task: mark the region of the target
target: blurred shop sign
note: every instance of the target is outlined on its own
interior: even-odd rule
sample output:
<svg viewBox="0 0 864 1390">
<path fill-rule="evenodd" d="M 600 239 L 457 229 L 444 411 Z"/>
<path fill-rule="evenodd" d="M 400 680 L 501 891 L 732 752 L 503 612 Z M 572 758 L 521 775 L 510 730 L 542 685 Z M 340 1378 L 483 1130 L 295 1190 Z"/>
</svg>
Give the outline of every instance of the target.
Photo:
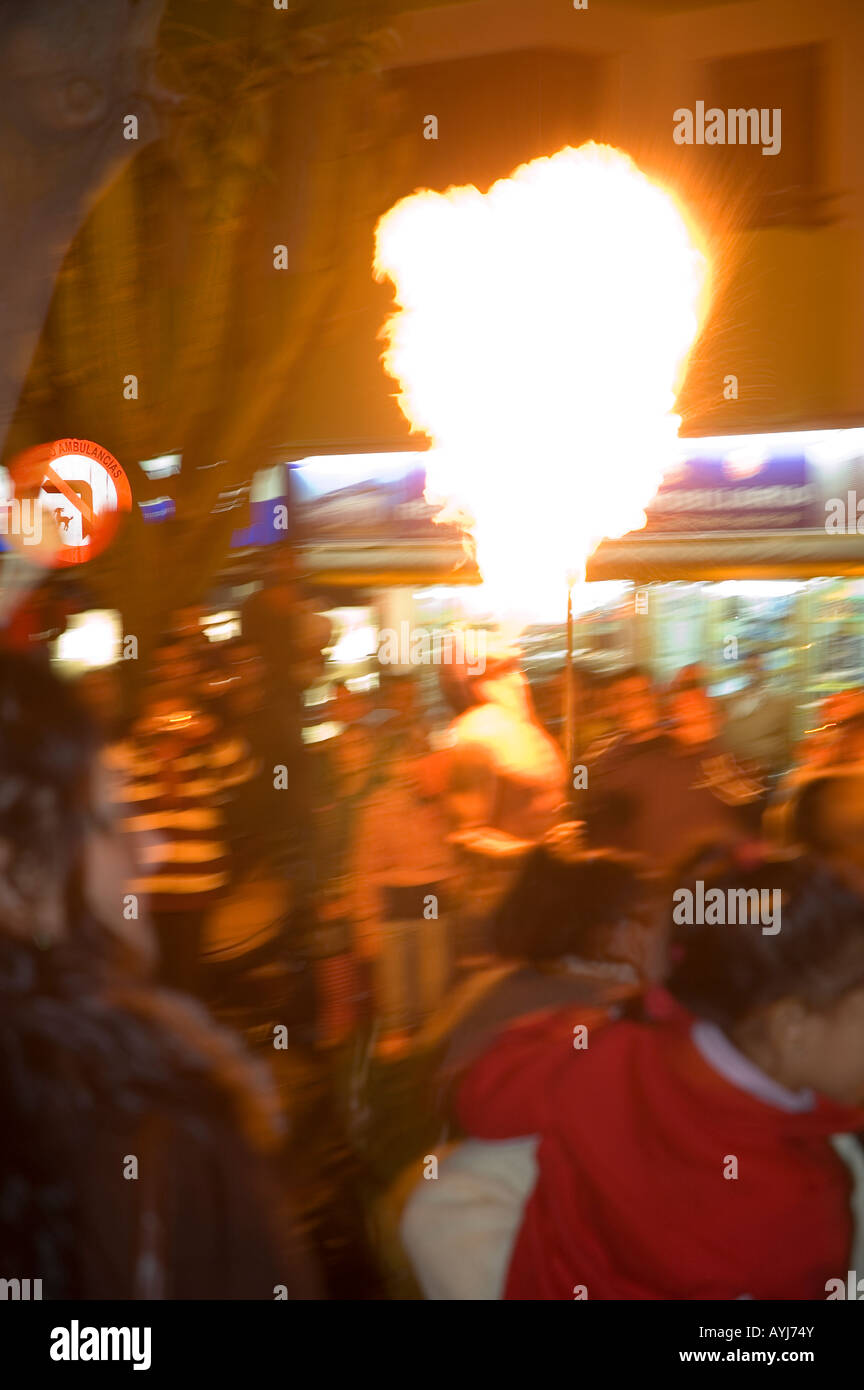
<svg viewBox="0 0 864 1390">
<path fill-rule="evenodd" d="M 292 467 L 298 538 L 308 541 L 341 538 L 409 539 L 443 539 L 458 533 L 458 526 L 438 523 L 436 518 L 441 509 L 425 501 L 426 472 L 415 455 L 364 455 L 311 459 Z"/>
<path fill-rule="evenodd" d="M 653 501 L 646 510 L 646 533 L 683 533 L 729 531 L 817 528 L 823 525 L 825 516 L 823 479 L 803 455 L 793 456 L 768 456 L 749 464 L 724 458 L 690 460 L 677 465 L 667 477 Z"/>
</svg>

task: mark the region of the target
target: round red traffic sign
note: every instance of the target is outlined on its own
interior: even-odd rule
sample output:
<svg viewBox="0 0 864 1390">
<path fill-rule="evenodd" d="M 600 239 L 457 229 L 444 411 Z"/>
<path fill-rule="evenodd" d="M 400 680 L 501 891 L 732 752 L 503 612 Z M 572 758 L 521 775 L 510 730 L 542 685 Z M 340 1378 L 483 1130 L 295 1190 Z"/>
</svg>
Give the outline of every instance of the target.
<svg viewBox="0 0 864 1390">
<path fill-rule="evenodd" d="M 23 536 L 23 544 L 36 547 L 32 557 L 53 565 L 73 565 L 88 561 L 105 549 L 116 533 L 121 513 L 131 510 L 132 500 L 131 488 L 123 468 L 109 451 L 90 440 L 66 438 L 26 449 L 10 463 L 9 470 L 14 488 L 13 507 L 17 507 L 18 526 L 10 528 L 10 537 Z"/>
</svg>

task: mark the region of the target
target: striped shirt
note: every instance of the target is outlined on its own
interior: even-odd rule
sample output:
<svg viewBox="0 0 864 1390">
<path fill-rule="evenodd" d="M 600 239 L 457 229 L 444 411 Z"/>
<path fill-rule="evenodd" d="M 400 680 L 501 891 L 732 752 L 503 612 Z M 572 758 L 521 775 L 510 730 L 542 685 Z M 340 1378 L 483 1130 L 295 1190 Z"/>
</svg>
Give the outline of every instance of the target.
<svg viewBox="0 0 864 1390">
<path fill-rule="evenodd" d="M 132 892 L 147 895 L 154 911 L 196 910 L 210 904 L 229 883 L 230 851 L 225 828 L 225 801 L 232 788 L 247 780 L 253 771 L 245 743 L 239 738 L 187 739 L 175 734 L 158 738 L 138 736 L 112 749 L 110 758 L 126 776 L 121 813 L 123 829 L 135 837 L 139 873 L 131 885 Z"/>
</svg>

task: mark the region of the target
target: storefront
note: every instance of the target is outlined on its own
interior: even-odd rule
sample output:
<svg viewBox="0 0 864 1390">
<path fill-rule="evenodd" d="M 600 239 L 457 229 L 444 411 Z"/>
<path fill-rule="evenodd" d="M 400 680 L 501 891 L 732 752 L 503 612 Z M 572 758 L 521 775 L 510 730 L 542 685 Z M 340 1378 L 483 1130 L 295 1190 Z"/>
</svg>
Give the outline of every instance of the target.
<svg viewBox="0 0 864 1390">
<path fill-rule="evenodd" d="M 327 704 L 337 683 L 355 692 L 375 689 L 385 668 L 394 676 L 410 669 L 427 690 L 429 702 L 435 704 L 441 637 L 457 627 L 462 613 L 458 595 L 466 586 L 480 583 L 472 536 L 462 525 L 437 521 L 439 509 L 424 500 L 426 477 L 423 453 L 373 453 L 320 456 L 290 463 L 290 483 L 293 539 L 300 568 L 332 626 L 323 680 L 306 694 L 311 707 Z"/>
<path fill-rule="evenodd" d="M 841 430 L 682 442 L 682 456 L 646 513 L 646 528 L 602 545 L 588 565 L 588 581 L 627 581 L 627 591 L 609 608 L 620 633 L 616 645 L 665 680 L 686 663 L 701 662 L 715 694 L 730 694 L 740 684 L 738 661 L 752 653 L 761 654 L 774 683 L 806 706 L 827 693 L 864 682 L 864 430 Z"/>
<path fill-rule="evenodd" d="M 681 456 L 648 511 L 646 528 L 602 545 L 589 563 L 588 581 L 577 602 L 577 660 L 600 673 L 637 661 L 665 682 L 684 664 L 701 662 L 715 695 L 731 694 L 741 682 L 739 660 L 755 651 L 761 654 L 774 684 L 794 695 L 804 708 L 826 694 L 864 681 L 864 429 L 682 441 Z M 292 462 L 292 536 L 310 585 L 320 594 L 334 628 L 327 677 L 332 681 L 377 679 L 380 630 L 400 632 L 405 623 L 434 632 L 459 621 L 463 586 L 480 582 L 471 536 L 459 526 L 439 524 L 424 496 L 423 454 L 368 454 L 309 458 Z M 521 642 L 531 680 L 541 684 L 564 666 L 565 650 L 563 624 L 527 629 Z M 278 538 L 268 517 L 288 488 L 270 486 L 269 512 L 261 496 L 252 496 L 254 533 L 237 533 L 235 541 L 260 544 Z"/>
</svg>

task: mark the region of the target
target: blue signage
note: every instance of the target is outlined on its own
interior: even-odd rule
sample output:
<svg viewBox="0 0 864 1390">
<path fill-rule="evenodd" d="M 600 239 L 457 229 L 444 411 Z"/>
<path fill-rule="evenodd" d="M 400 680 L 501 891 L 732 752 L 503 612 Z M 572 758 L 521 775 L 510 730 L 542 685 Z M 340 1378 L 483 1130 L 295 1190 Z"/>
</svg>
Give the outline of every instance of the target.
<svg viewBox="0 0 864 1390">
<path fill-rule="evenodd" d="M 811 466 L 803 455 L 779 455 L 738 461 L 727 458 L 700 458 L 687 461 L 673 469 L 646 510 L 646 532 L 684 533 L 811 528 L 823 526 L 825 517 L 823 489 L 814 478 Z"/>
</svg>

